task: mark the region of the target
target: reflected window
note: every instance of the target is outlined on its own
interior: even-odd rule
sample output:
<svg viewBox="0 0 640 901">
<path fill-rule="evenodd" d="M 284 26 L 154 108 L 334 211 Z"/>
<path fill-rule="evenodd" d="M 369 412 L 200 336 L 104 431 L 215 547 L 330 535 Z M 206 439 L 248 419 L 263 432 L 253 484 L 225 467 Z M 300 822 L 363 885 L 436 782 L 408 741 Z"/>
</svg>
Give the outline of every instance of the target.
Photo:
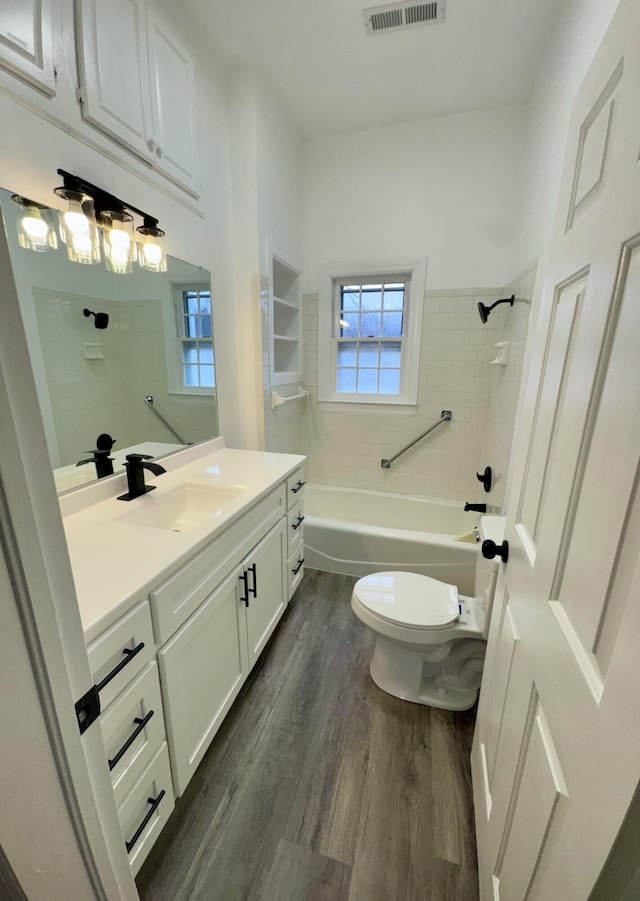
<svg viewBox="0 0 640 901">
<path fill-rule="evenodd" d="M 215 386 L 214 350 L 212 336 L 211 291 L 207 288 L 178 286 L 175 293 L 177 334 L 181 379 L 181 389 L 187 392 L 202 393 L 211 393 Z"/>
</svg>

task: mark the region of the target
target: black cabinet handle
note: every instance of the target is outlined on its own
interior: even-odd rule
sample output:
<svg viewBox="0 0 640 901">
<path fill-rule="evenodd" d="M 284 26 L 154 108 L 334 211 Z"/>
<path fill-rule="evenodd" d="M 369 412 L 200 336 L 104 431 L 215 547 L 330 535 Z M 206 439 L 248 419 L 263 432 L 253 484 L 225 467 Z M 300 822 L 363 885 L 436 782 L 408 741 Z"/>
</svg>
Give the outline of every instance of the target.
<svg viewBox="0 0 640 901">
<path fill-rule="evenodd" d="M 255 599 L 257 596 L 257 570 L 256 563 L 254 563 L 248 567 L 248 571 L 252 572 L 253 576 L 253 588 L 249 589 Z"/>
<path fill-rule="evenodd" d="M 302 480 L 298 480 L 296 487 L 291 487 L 291 491 L 296 494 L 303 488 L 306 483 Z"/>
<path fill-rule="evenodd" d="M 147 800 L 151 807 L 147 812 L 143 820 L 137 829 L 130 841 L 125 841 L 126 850 L 129 854 L 139 838 L 153 815 L 155 812 L 166 793 L 164 789 L 162 789 L 156 798 L 148 798 Z"/>
<path fill-rule="evenodd" d="M 244 595 L 240 599 L 245 605 L 247 608 L 249 605 L 249 600 L 248 577 L 248 571 L 244 571 L 240 574 L 239 579 L 244 583 Z"/>
<path fill-rule="evenodd" d="M 133 721 L 137 726 L 113 758 L 108 760 L 109 770 L 112 771 L 129 748 L 138 736 L 144 729 L 147 724 L 154 715 L 154 711 L 150 710 L 143 719 L 136 717 Z"/>
<path fill-rule="evenodd" d="M 102 681 L 95 686 L 98 692 L 102 691 L 110 681 L 117 676 L 126 665 L 145 647 L 144 642 L 140 642 L 137 646 L 132 649 L 126 648 L 121 652 L 126 656 Z"/>
<path fill-rule="evenodd" d="M 303 515 L 299 515 L 297 520 L 294 524 L 293 522 L 291 527 L 293 530 L 297 530 L 301 525 L 305 518 L 305 516 Z"/>
<path fill-rule="evenodd" d="M 304 558 L 301 559 L 299 558 L 297 567 L 294 569 L 292 569 L 292 574 L 296 575 L 300 570 L 304 564 Z"/>
</svg>

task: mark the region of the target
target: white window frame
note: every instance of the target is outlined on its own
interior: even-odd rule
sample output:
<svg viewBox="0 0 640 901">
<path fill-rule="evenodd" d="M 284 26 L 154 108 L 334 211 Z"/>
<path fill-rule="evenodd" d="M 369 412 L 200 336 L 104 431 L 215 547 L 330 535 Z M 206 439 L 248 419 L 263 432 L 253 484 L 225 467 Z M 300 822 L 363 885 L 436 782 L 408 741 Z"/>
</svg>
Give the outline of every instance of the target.
<svg viewBox="0 0 640 901">
<path fill-rule="evenodd" d="M 426 273 L 426 259 L 418 262 L 390 263 L 355 263 L 326 265 L 319 271 L 319 316 L 318 320 L 319 362 L 319 402 L 373 405 L 417 405 L 420 354 Z M 336 307 L 337 285 L 348 280 L 354 284 L 375 278 L 388 282 L 403 280 L 407 283 L 405 297 L 405 321 L 402 336 L 400 390 L 399 395 L 337 393 L 336 386 L 337 349 Z"/>
<path fill-rule="evenodd" d="M 201 292 L 205 290 L 209 292 L 213 305 L 213 293 L 208 283 L 204 284 L 195 282 L 173 282 L 171 286 L 171 328 L 167 335 L 167 358 L 169 381 L 169 394 L 216 396 L 217 379 L 216 366 L 215 337 L 213 333 L 213 310 L 212 315 L 212 333 L 214 380 L 214 387 L 184 386 L 183 375 L 183 344 L 187 341 L 196 341 L 204 339 L 187 338 L 183 336 L 183 294 L 188 291 Z"/>
</svg>

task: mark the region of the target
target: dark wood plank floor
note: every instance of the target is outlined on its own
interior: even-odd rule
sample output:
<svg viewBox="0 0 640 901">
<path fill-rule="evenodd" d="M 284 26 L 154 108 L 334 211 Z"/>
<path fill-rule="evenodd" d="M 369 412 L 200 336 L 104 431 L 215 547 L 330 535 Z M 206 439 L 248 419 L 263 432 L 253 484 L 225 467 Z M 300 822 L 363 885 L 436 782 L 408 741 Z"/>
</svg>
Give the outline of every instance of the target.
<svg viewBox="0 0 640 901">
<path fill-rule="evenodd" d="M 142 901 L 476 901 L 478 894 L 469 761 L 475 711 L 451 714 L 388 697 L 374 685 L 367 670 L 373 646 L 372 634 L 354 617 L 349 604 L 353 578 L 308 570 L 289 608 L 137 878 Z"/>
</svg>

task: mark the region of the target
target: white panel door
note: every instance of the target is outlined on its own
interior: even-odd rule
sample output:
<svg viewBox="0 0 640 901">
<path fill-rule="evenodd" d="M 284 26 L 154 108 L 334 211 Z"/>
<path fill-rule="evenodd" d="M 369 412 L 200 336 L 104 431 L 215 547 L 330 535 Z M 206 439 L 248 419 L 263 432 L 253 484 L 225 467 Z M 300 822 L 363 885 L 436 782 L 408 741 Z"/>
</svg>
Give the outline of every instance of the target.
<svg viewBox="0 0 640 901">
<path fill-rule="evenodd" d="M 288 601 L 287 592 L 288 583 L 284 573 L 286 562 L 286 547 L 287 541 L 285 521 L 281 520 L 262 540 L 242 565 L 240 581 L 243 582 L 240 609 L 246 611 L 246 632 L 248 645 L 249 667 L 251 669 L 265 646 L 283 613 Z"/>
<path fill-rule="evenodd" d="M 78 26 L 78 50 L 82 83 L 82 114 L 85 119 L 146 160 L 152 160 L 152 131 L 145 7 L 144 0 L 77 0 Z"/>
<path fill-rule="evenodd" d="M 156 15 L 149 11 L 149 57 L 152 90 L 151 97 L 153 121 L 153 148 L 156 168 L 181 186 L 186 188 L 197 197 L 199 193 L 199 183 L 195 136 L 194 81 L 193 62 L 189 51 Z"/>
<path fill-rule="evenodd" d="M 512 486 L 507 527 L 510 554 L 500 579 L 492 624 L 472 758 L 482 900 L 587 901 L 640 782 L 640 695 L 636 683 L 640 646 L 640 243 L 640 3 L 624 0 L 576 98 L 551 252 L 538 304 L 523 398 L 523 413 L 514 444 Z"/>
<path fill-rule="evenodd" d="M 18 2 L 0 4 L 0 65 L 17 74 L 50 96 L 55 94 L 55 84 L 52 45 L 52 0 L 22 0 Z"/>
</svg>

